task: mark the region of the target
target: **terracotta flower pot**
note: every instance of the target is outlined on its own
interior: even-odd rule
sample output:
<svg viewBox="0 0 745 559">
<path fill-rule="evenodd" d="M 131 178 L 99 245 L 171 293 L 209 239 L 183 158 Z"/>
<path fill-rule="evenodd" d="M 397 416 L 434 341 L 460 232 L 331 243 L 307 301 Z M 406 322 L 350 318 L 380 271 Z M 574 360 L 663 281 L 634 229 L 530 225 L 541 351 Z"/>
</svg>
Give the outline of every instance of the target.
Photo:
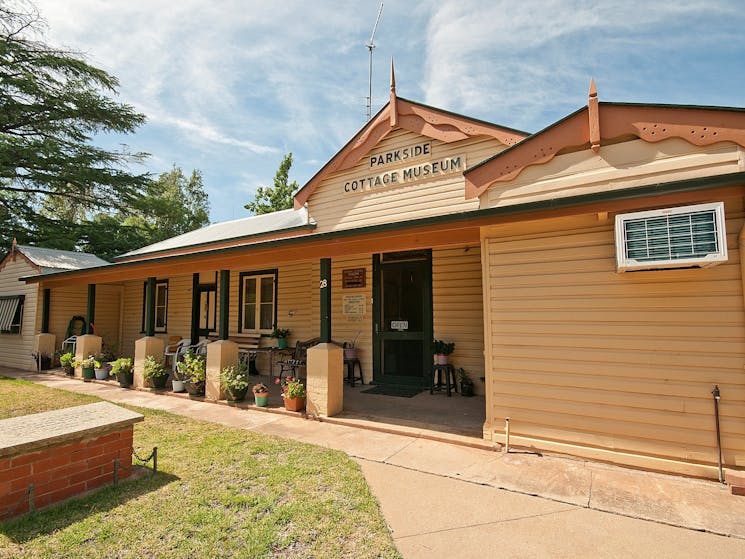
<svg viewBox="0 0 745 559">
<path fill-rule="evenodd" d="M 301 411 L 305 409 L 306 398 L 295 397 L 297 398 L 284 398 L 285 409 L 289 411 Z"/>
</svg>

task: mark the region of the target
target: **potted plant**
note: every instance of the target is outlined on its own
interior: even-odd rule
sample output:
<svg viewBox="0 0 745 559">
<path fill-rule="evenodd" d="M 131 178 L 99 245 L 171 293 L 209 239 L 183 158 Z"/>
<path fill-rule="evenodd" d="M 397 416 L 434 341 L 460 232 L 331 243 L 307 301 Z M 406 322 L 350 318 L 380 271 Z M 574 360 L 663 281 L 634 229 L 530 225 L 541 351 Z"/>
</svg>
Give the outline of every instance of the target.
<svg viewBox="0 0 745 559">
<path fill-rule="evenodd" d="M 144 378 L 146 386 L 159 390 L 164 390 L 169 373 L 161 361 L 149 354 L 144 361 Z"/>
<path fill-rule="evenodd" d="M 351 359 L 357 359 L 357 350 L 356 346 L 358 339 L 362 332 L 359 332 L 351 342 L 344 341 L 343 346 L 344 360 Z"/>
<path fill-rule="evenodd" d="M 176 368 L 172 372 L 172 391 L 175 393 L 182 393 L 186 391 L 185 385 L 184 383 L 185 379 L 184 375 L 180 371 L 178 365 L 179 364 L 177 361 Z"/>
<path fill-rule="evenodd" d="M 130 358 L 119 358 L 113 362 L 111 373 L 116 377 L 121 387 L 124 388 L 131 386 L 133 383 L 133 377 L 134 373 L 133 360 Z"/>
<path fill-rule="evenodd" d="M 469 397 L 474 395 L 474 385 L 472 380 L 467 372 L 463 368 L 459 368 L 457 372 L 458 372 L 458 376 L 460 385 L 461 396 L 465 396 Z"/>
<path fill-rule="evenodd" d="M 256 407 L 267 407 L 268 402 L 269 392 L 268 387 L 262 383 L 259 383 L 253 386 L 252 391 L 254 393 L 255 403 Z"/>
<path fill-rule="evenodd" d="M 189 351 L 184 357 L 182 362 L 177 363 L 177 367 L 185 388 L 189 396 L 202 396 L 205 394 L 206 374 L 206 364 L 204 356 L 195 354 L 193 351 Z"/>
<path fill-rule="evenodd" d="M 291 333 L 290 329 L 286 329 L 278 328 L 275 324 L 275 328 L 269 336 L 277 339 L 278 346 L 281 350 L 287 347 L 287 339 Z"/>
<path fill-rule="evenodd" d="M 60 355 L 60 365 L 64 368 L 66 376 L 74 376 L 74 364 L 75 360 L 74 356 L 72 352 L 68 352 Z"/>
<path fill-rule="evenodd" d="M 75 367 L 80 367 L 82 371 L 82 377 L 84 381 L 89 381 L 95 378 L 95 367 L 100 365 L 96 360 L 95 356 L 90 355 L 86 358 L 81 359 L 77 359 L 73 362 Z"/>
<path fill-rule="evenodd" d="M 455 342 L 446 342 L 442 340 L 433 340 L 433 351 L 436 357 L 437 364 L 444 365 L 448 363 L 448 356 L 454 352 L 455 346 Z"/>
<path fill-rule="evenodd" d="M 96 380 L 108 380 L 110 371 L 110 367 L 108 363 L 103 362 L 103 357 L 99 356 L 99 357 L 96 361 L 94 372 Z"/>
<path fill-rule="evenodd" d="M 228 403 L 232 403 L 241 401 L 245 398 L 249 385 L 249 376 L 247 366 L 243 363 L 239 363 L 238 365 L 226 367 L 221 370 L 220 377 L 220 388 L 226 392 L 226 399 Z"/>
<path fill-rule="evenodd" d="M 301 411 L 305 408 L 306 394 L 306 390 L 304 385 L 299 379 L 292 377 L 287 377 L 280 381 L 279 377 L 275 382 L 282 385 L 282 396 L 284 400 L 285 409 L 289 411 Z"/>
</svg>

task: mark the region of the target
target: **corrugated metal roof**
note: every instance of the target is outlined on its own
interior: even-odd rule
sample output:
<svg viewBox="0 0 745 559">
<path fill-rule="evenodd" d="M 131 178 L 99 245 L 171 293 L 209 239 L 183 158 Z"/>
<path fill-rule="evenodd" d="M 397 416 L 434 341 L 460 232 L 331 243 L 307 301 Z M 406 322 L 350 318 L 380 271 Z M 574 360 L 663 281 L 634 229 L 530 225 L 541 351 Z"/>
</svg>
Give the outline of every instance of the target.
<svg viewBox="0 0 745 559">
<path fill-rule="evenodd" d="M 71 270 L 106 265 L 110 263 L 92 254 L 22 245 L 17 245 L 16 249 L 36 265 L 41 267 L 41 274 L 57 272 L 61 270 Z"/>
<path fill-rule="evenodd" d="M 117 257 L 119 259 L 132 257 L 189 247 L 204 245 L 222 241 L 233 240 L 265 234 L 274 233 L 309 226 L 307 209 L 302 208 L 298 210 L 290 209 L 214 224 L 131 251 Z"/>
</svg>

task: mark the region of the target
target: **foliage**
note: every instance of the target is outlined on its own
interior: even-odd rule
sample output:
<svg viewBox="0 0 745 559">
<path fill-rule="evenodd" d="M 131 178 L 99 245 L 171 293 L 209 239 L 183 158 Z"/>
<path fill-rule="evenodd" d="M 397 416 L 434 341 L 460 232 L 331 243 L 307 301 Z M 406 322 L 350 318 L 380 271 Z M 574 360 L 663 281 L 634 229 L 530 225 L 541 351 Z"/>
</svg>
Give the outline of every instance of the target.
<svg viewBox="0 0 745 559">
<path fill-rule="evenodd" d="M 292 153 L 290 152 L 283 159 L 275 175 L 273 182 L 273 187 L 263 186 L 258 187 L 257 192 L 253 201 L 246 204 L 244 208 L 257 215 L 270 213 L 293 208 L 294 204 L 294 196 L 299 187 L 297 181 L 288 183 L 289 171 L 292 165 Z"/>
<path fill-rule="evenodd" d="M 338 451 L 153 410 L 135 408 L 146 420 L 134 426 L 134 448 L 142 456 L 158 445 L 158 474 L 141 476 L 3 524 L 0 533 L 0 557 L 22 559 L 58 559 L 112 557 L 193 558 L 263 557 L 389 559 L 399 557 L 377 502 L 363 478 L 359 465 Z M 90 403 L 98 400 L 91 397 L 0 377 L 0 418 Z"/>
<path fill-rule="evenodd" d="M 132 358 L 120 358 L 112 362 L 112 375 L 116 375 L 120 373 L 124 374 L 132 372 L 134 367 Z"/>
<path fill-rule="evenodd" d="M 468 372 L 463 369 L 464 368 L 460 368 L 457 370 L 459 381 L 464 384 L 473 384 L 473 382 Z"/>
<path fill-rule="evenodd" d="M 243 363 L 239 363 L 238 365 L 223 368 L 220 374 L 220 383 L 221 389 L 226 390 L 240 391 L 248 388 L 250 376 L 249 375 L 247 366 Z"/>
<path fill-rule="evenodd" d="M 87 63 L 81 54 L 52 47 L 43 42 L 43 23 L 36 9 L 28 2 L 3 2 L 0 6 L 0 229 L 7 238 L 2 239 L 3 246 L 9 244 L 9 238 L 16 235 L 22 243 L 36 235 L 38 226 L 53 231 L 55 223 L 69 221 L 56 212 L 38 220 L 41 208 L 52 199 L 72 214 L 82 211 L 102 211 L 131 206 L 149 181 L 148 174 L 132 174 L 125 168 L 130 162 L 143 160 L 144 154 L 130 152 L 126 147 L 116 151 L 101 148 L 90 143 L 93 135 L 131 133 L 146 120 L 132 106 L 114 101 L 119 83 L 115 77 Z"/>
<path fill-rule="evenodd" d="M 33 234 L 28 238 L 19 237 L 19 242 L 64 250 L 83 250 L 108 260 L 127 252 L 201 227 L 209 224 L 209 201 L 203 185 L 201 172 L 195 169 L 187 179 L 181 168 L 174 166 L 171 171 L 162 174 L 156 179 L 147 183 L 140 197 L 132 201 L 131 207 L 123 207 L 109 213 L 101 212 L 90 215 L 85 209 L 72 211 L 58 200 L 47 201 L 41 209 Z"/>
<path fill-rule="evenodd" d="M 351 342 L 347 341 L 343 342 L 343 348 L 350 349 L 355 349 L 359 338 L 361 334 L 359 331 Z"/>
<path fill-rule="evenodd" d="M 72 352 L 68 352 L 60 355 L 60 363 L 62 367 L 72 367 L 75 360 L 74 354 Z"/>
<path fill-rule="evenodd" d="M 455 342 L 448 342 L 440 340 L 434 340 L 432 348 L 433 348 L 433 353 L 437 355 L 448 355 L 452 354 L 455 348 Z"/>
<path fill-rule="evenodd" d="M 81 359 L 75 359 L 73 363 L 74 367 L 89 368 L 100 368 L 101 364 L 94 355 L 89 355 L 88 357 Z"/>
<path fill-rule="evenodd" d="M 146 381 L 150 381 L 155 378 L 167 377 L 169 375 L 169 371 L 165 367 L 162 361 L 151 355 L 148 355 L 144 362 L 144 378 Z"/>
<path fill-rule="evenodd" d="M 282 398 L 306 398 L 306 390 L 304 385 L 301 380 L 293 377 L 286 377 L 280 381 L 279 377 L 275 380 L 275 384 L 281 385 L 282 389 Z"/>
<path fill-rule="evenodd" d="M 195 354 L 191 349 L 184 357 L 182 362 L 177 363 L 177 367 L 180 378 L 180 380 L 189 381 L 194 383 L 206 380 L 206 362 L 204 356 Z"/>
<path fill-rule="evenodd" d="M 289 329 L 285 329 L 279 328 L 275 326 L 274 330 L 270 333 L 270 337 L 278 339 L 281 339 L 288 338 L 291 332 L 291 330 Z"/>
<path fill-rule="evenodd" d="M 255 394 L 267 394 L 269 391 L 268 387 L 265 384 L 261 383 L 257 383 L 259 384 L 255 384 L 252 388 L 252 392 Z"/>
<path fill-rule="evenodd" d="M 102 335 L 102 341 L 101 360 L 107 362 L 111 362 L 115 360 L 118 352 L 118 348 L 116 343 L 111 341 L 106 335 Z"/>
</svg>

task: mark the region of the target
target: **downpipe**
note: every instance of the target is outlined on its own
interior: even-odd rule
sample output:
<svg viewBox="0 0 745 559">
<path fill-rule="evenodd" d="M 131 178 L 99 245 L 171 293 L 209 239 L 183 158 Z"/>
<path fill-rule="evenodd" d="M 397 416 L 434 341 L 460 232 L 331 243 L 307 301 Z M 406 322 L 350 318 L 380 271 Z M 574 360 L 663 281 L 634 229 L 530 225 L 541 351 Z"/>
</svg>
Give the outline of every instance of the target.
<svg viewBox="0 0 745 559">
<path fill-rule="evenodd" d="M 506 416 L 505 421 L 505 452 L 508 453 L 510 452 L 510 418 Z"/>
<path fill-rule="evenodd" d="M 714 398 L 714 404 L 716 428 L 717 447 L 718 455 L 718 474 L 720 483 L 724 483 L 722 459 L 721 437 L 720 432 L 719 410 L 720 392 L 718 385 L 715 385 L 714 390 L 711 392 Z"/>
</svg>

